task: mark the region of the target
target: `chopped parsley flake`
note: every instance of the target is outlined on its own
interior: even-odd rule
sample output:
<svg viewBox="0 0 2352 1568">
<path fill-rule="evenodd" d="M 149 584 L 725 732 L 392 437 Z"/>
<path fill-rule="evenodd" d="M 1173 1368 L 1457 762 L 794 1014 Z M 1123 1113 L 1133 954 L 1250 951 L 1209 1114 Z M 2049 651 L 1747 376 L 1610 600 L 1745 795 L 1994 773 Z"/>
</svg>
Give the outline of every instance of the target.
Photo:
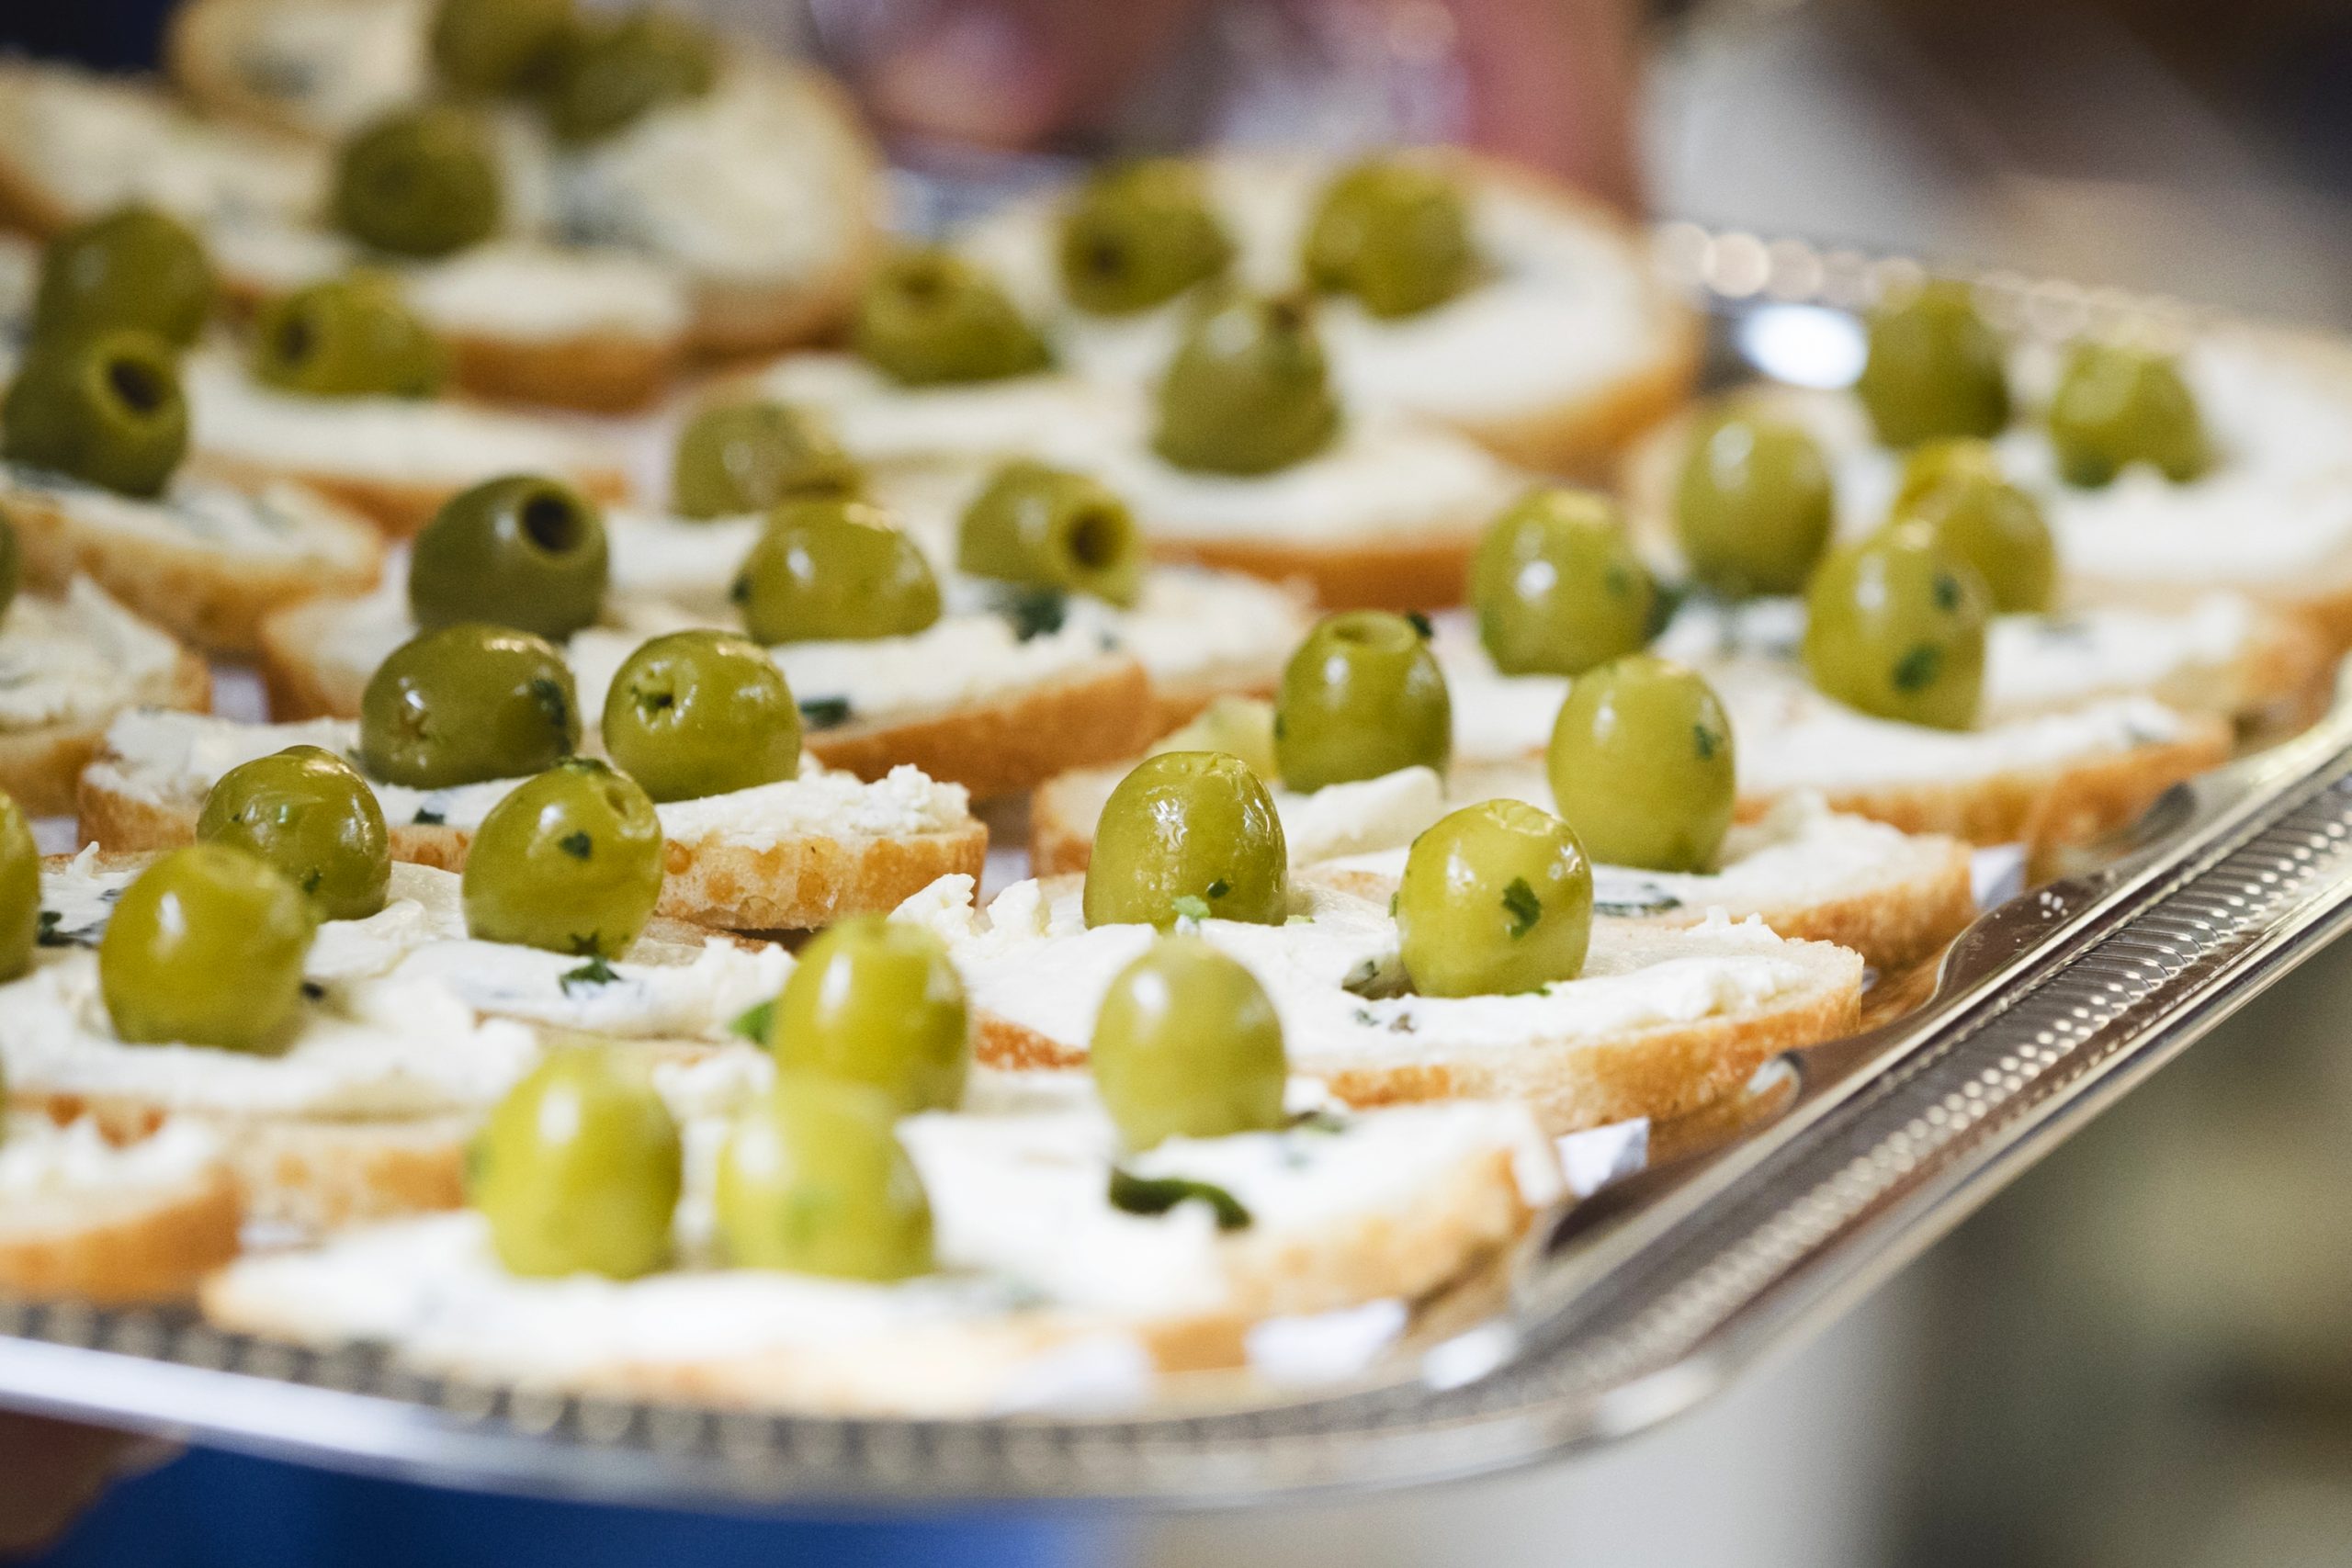
<svg viewBox="0 0 2352 1568">
<path fill-rule="evenodd" d="M 847 697 L 821 697 L 801 700 L 797 705 L 805 725 L 813 729 L 824 729 L 838 726 L 848 721 L 852 714 L 852 705 Z"/>
<path fill-rule="evenodd" d="M 1898 660 L 1892 671 L 1893 682 L 1898 691 L 1908 693 L 1919 691 L 1934 682 L 1941 671 L 1944 651 L 1938 645 L 1922 643 L 1914 646 Z"/>
<path fill-rule="evenodd" d="M 1069 598 L 1061 592 L 1050 589 L 1014 588 L 1007 590 L 998 602 L 998 612 L 1012 626 L 1018 640 L 1024 643 L 1038 637 L 1058 632 L 1066 622 Z"/>
<path fill-rule="evenodd" d="M 590 956 L 588 962 L 564 974 L 560 978 L 561 987 L 568 996 L 576 989 L 604 985 L 617 979 L 617 974 L 601 954 Z"/>
<path fill-rule="evenodd" d="M 558 840 L 558 847 L 564 852 L 577 859 L 584 861 L 592 858 L 594 846 L 592 836 L 586 830 L 579 830 L 565 836 Z"/>
<path fill-rule="evenodd" d="M 1512 920 L 1509 934 L 1514 941 L 1521 938 L 1538 923 L 1544 914 L 1540 899 L 1525 878 L 1513 878 L 1502 893 L 1501 903 Z"/>
<path fill-rule="evenodd" d="M 1223 879 L 1218 879 L 1212 882 L 1205 890 L 1207 897 L 1212 900 L 1221 898 L 1228 895 L 1231 890 L 1230 885 Z"/>
<path fill-rule="evenodd" d="M 1712 760 L 1715 755 L 1722 738 L 1703 724 L 1693 724 L 1693 739 L 1694 749 L 1701 761 Z"/>
<path fill-rule="evenodd" d="M 1434 635 L 1433 626 L 1428 615 L 1418 610 L 1405 611 L 1405 617 L 1413 626 L 1422 640 L 1430 640 Z"/>
<path fill-rule="evenodd" d="M 756 1044 L 766 1044 L 775 1002 L 772 999 L 755 1004 L 735 1018 L 729 1025 L 729 1032 Z"/>
<path fill-rule="evenodd" d="M 547 677 L 537 677 L 529 682 L 529 689 L 534 699 L 541 708 L 552 728 L 562 734 L 568 734 L 571 725 L 571 697 L 558 682 Z"/>
<path fill-rule="evenodd" d="M 42 908 L 39 913 L 36 941 L 39 945 L 50 947 L 63 947 L 82 944 L 76 938 L 61 931 L 62 917 L 59 911 Z"/>
<path fill-rule="evenodd" d="M 1962 590 L 1957 579 L 1948 572 L 1938 572 L 1933 581 L 1932 591 L 1937 608 L 1948 612 L 1956 610 L 1961 604 Z"/>
<path fill-rule="evenodd" d="M 446 817 L 442 812 L 430 807 L 420 807 L 413 815 L 413 825 L 423 825 L 435 826 L 446 824 Z"/>
<path fill-rule="evenodd" d="M 1205 900 L 1196 896 L 1181 894 L 1170 900 L 1170 905 L 1176 916 L 1195 921 L 1204 921 L 1210 918 L 1211 911 Z"/>
<path fill-rule="evenodd" d="M 1209 1182 L 1178 1177 L 1141 1178 L 1118 1167 L 1112 1168 L 1107 1195 L 1112 1205 L 1125 1213 L 1148 1216 L 1164 1215 L 1186 1201 L 1205 1201 L 1213 1210 L 1218 1230 L 1228 1231 L 1249 1228 L 1253 1220 L 1249 1211 L 1224 1188 Z"/>
</svg>

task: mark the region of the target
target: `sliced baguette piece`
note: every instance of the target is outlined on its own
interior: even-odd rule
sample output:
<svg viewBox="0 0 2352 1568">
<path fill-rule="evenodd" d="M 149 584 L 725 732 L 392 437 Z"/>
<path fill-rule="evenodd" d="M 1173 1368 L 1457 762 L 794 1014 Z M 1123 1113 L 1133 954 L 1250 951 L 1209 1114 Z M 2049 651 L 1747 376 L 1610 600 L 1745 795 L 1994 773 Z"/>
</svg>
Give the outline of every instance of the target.
<svg viewBox="0 0 2352 1568">
<path fill-rule="evenodd" d="M 430 0 L 187 0 L 171 13 L 165 40 L 165 62 L 175 83 L 192 104 L 210 117 L 323 141 L 338 141 L 374 117 L 422 96 L 431 83 L 426 35 L 432 10 Z"/>
<path fill-rule="evenodd" d="M 9 1200 L 0 1218 L 0 1295 L 43 1300 L 71 1299 L 106 1306 L 174 1302 L 193 1297 L 198 1281 L 236 1256 L 243 1213 L 239 1190 L 217 1137 L 196 1124 L 177 1123 L 119 1144 L 108 1141 L 94 1120 L 61 1123 L 36 1112 L 14 1111 L 6 1117 L 5 1144 L 0 1144 L 0 1190 Z"/>
<path fill-rule="evenodd" d="M 60 596 L 23 593 L 0 616 L 0 787 L 32 817 L 61 815 L 73 810 L 80 773 L 96 750 L 107 725 L 126 708 L 153 707 L 206 711 L 210 704 L 210 674 L 204 663 L 161 631 L 123 608 L 89 580 L 76 575 Z"/>
<path fill-rule="evenodd" d="M 1400 978 L 1395 927 L 1385 905 L 1328 884 L 1298 878 L 1292 920 L 1273 928 L 1208 919 L 1200 931 L 1256 973 L 1282 1018 L 1290 1064 L 1354 1106 L 1463 1098 L 1519 1100 L 1552 1135 L 1623 1120 L 1684 1114 L 1735 1090 L 1772 1055 L 1848 1033 L 1857 1025 L 1863 965 L 1857 953 L 1822 942 L 1783 941 L 1756 920 L 1736 924 L 1719 917 L 1680 931 L 1635 922 L 1597 921 L 1584 976 L 1523 996 L 1442 998 L 1393 994 Z M 1096 1012 L 1114 976 L 1151 944 L 1149 926 L 1085 926 L 1077 878 L 1015 884 L 980 913 L 970 879 L 947 879 L 903 905 L 894 917 L 921 922 L 948 943 L 980 1021 L 978 1059 L 1004 1067 L 1062 1067 L 1083 1064 Z"/>
<path fill-rule="evenodd" d="M 660 914 L 728 930 L 807 930 L 852 914 L 886 909 L 942 874 L 977 872 L 986 854 L 987 829 L 969 815 L 967 791 L 903 766 L 869 784 L 810 761 L 800 777 L 725 795 L 659 806 L 668 837 Z M 268 726 L 140 711 L 118 718 L 81 782 L 78 801 L 82 841 L 118 851 L 167 848 L 191 840 L 205 795 L 229 768 L 294 744 L 317 744 L 349 754 L 356 748 L 357 726 L 339 719 Z M 427 793 L 379 784 L 397 858 L 450 870 L 461 870 L 474 826 L 517 781 L 508 779 Z"/>
</svg>

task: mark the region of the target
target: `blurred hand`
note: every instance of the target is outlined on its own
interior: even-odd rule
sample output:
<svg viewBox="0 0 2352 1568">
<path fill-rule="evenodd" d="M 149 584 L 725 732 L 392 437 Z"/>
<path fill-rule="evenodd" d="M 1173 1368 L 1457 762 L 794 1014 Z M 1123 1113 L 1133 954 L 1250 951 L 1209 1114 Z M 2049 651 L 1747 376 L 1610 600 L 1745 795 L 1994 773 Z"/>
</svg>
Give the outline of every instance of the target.
<svg viewBox="0 0 2352 1568">
<path fill-rule="evenodd" d="M 0 1558 L 17 1559 L 53 1543 L 117 1475 L 153 1466 L 179 1450 L 156 1439 L 46 1417 L 0 1412 Z"/>
</svg>

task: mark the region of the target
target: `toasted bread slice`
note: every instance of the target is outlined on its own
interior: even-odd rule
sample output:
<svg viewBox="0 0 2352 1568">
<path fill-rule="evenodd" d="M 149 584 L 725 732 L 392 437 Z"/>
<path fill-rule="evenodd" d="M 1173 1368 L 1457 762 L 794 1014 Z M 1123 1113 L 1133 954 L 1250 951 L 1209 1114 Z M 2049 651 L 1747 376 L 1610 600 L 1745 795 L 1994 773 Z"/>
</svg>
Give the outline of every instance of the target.
<svg viewBox="0 0 2352 1568">
<path fill-rule="evenodd" d="M 126 708 L 144 706 L 204 711 L 210 705 L 210 675 L 203 662 L 111 599 L 87 578 L 74 577 L 59 597 L 23 594 L 0 615 L 0 788 L 33 817 L 71 812 L 80 773 L 98 747 L 107 726 Z"/>
<path fill-rule="evenodd" d="M 91 1120 L 61 1124 L 41 1114 L 17 1111 L 7 1117 L 6 1144 L 0 1146 L 0 1182 L 11 1198 L 0 1223 L 0 1294 L 34 1299 L 74 1299 L 101 1305 L 162 1303 L 191 1297 L 199 1280 L 230 1261 L 237 1253 L 242 1211 L 238 1189 L 215 1137 L 195 1125 L 175 1125 L 122 1144 L 110 1143 Z"/>
<path fill-rule="evenodd" d="M 379 114 L 423 96 L 431 83 L 426 35 L 433 7 L 428 0 L 187 0 L 172 11 L 165 43 L 166 64 L 176 85 L 203 113 L 291 135 L 335 142 Z"/>
<path fill-rule="evenodd" d="M 662 805 L 666 873 L 659 913 L 727 930 L 809 930 L 854 913 L 887 908 L 941 874 L 977 871 L 986 853 L 986 828 L 968 814 L 967 791 L 902 766 L 871 784 L 809 763 L 800 778 L 720 796 Z M 119 718 L 81 782 L 78 803 L 82 840 L 116 851 L 165 848 L 191 840 L 204 796 L 222 773 L 244 761 L 302 742 L 350 752 L 356 746 L 356 725 L 343 720 L 259 726 L 143 711 Z M 397 858 L 451 870 L 461 869 L 473 829 L 514 781 L 498 781 L 427 794 L 379 784 Z"/>
</svg>

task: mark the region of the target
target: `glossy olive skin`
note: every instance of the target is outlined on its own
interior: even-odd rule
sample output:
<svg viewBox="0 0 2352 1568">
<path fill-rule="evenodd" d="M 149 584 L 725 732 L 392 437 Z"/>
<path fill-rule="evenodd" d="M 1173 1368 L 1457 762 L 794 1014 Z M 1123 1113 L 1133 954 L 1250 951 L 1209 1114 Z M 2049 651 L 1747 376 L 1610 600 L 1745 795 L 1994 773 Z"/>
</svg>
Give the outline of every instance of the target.
<svg viewBox="0 0 2352 1568">
<path fill-rule="evenodd" d="M 0 403 L 0 457 L 134 497 L 153 497 L 163 491 L 187 448 L 187 413 L 175 363 L 164 342 L 141 331 L 120 330 L 39 340 L 30 346 Z"/>
<path fill-rule="evenodd" d="M 572 22 L 572 0 L 438 0 L 430 28 L 429 46 L 432 62 L 443 80 L 464 93 L 501 96 L 525 90 L 547 78 Z"/>
<path fill-rule="evenodd" d="M 192 344 L 209 318 L 218 291 L 214 270 L 203 245 L 182 222 L 157 209 L 134 202 L 79 224 L 50 239 L 42 253 L 32 318 L 34 336 L 76 335 L 116 329 L 144 331 L 174 345 Z"/>
<path fill-rule="evenodd" d="M 435 105 L 392 112 L 358 130 L 338 151 L 331 200 L 335 225 L 366 245 L 395 254 L 428 258 L 448 254 L 487 238 L 498 222 L 503 197 L 502 173 L 485 128 L 469 112 L 450 106 Z"/>
<path fill-rule="evenodd" d="M 940 939 L 920 927 L 874 915 L 853 917 L 828 929 L 804 947 L 772 1010 L 767 1043 L 781 1073 L 823 1076 L 863 1083 L 887 1095 L 900 1114 L 956 1108 L 962 1100 L 971 1059 L 969 1015 L 962 983 Z"/>
<path fill-rule="evenodd" d="M 623 15 L 584 20 L 569 28 L 554 55 L 541 104 L 548 125 L 559 139 L 574 144 L 594 141 L 623 130 L 657 107 L 708 94 L 718 75 L 718 47 L 708 30 L 686 17 L 664 11 L 641 10 Z"/>
<path fill-rule="evenodd" d="M 910 386 L 982 382 L 1040 371 L 1051 362 L 1047 345 L 995 278 L 965 259 L 944 250 L 919 249 L 898 253 L 875 271 L 862 294 L 853 323 L 853 345 L 862 357 L 896 381 Z"/>
<path fill-rule="evenodd" d="M 473 836 L 462 876 L 461 895 L 469 932 L 480 940 L 506 942 L 585 956 L 617 958 L 634 943 L 656 907 L 663 880 L 663 834 L 651 801 L 634 781 L 595 759 L 572 758 L 520 784 L 489 811 Z"/>
<path fill-rule="evenodd" d="M 1405 616 L 1380 611 L 1349 611 L 1327 616 L 1313 627 L 1285 667 L 1276 700 L 1275 745 L 1282 781 L 1292 790 L 1305 792 L 1420 765 L 1444 772 L 1451 758 L 1452 706 L 1444 676 L 1419 626 Z"/>
<path fill-rule="evenodd" d="M 511 475 L 477 485 L 447 500 L 413 543 L 407 595 L 417 624 L 429 628 L 471 620 L 509 626 L 560 640 L 593 623 L 601 610 L 609 574 L 609 549 L 600 510 L 567 484 L 540 476 Z"/>
<path fill-rule="evenodd" d="M 1149 748 L 1152 753 L 1173 751 L 1219 751 L 1238 759 L 1262 780 L 1281 777 L 1274 742 L 1274 710 L 1272 703 L 1261 698 L 1227 694 L 1213 699 L 1198 715 Z"/>
<path fill-rule="evenodd" d="M 1419 313 L 1451 299 L 1470 286 L 1478 267 L 1465 198 L 1453 180 L 1438 170 L 1410 159 L 1378 159 L 1356 165 L 1339 175 L 1324 192 L 1306 233 L 1304 256 L 1307 276 L 1317 288 L 1351 294 L 1375 317 L 1398 318 Z"/>
<path fill-rule="evenodd" d="M 391 863 L 386 821 L 373 791 L 346 760 L 322 748 L 304 744 L 241 764 L 226 773 L 209 793 L 198 821 L 197 840 L 241 848 L 277 868 L 307 895 L 322 919 L 360 919 L 378 912 L 386 902 Z"/>
<path fill-rule="evenodd" d="M 1148 159 L 1101 169 L 1084 181 L 1061 217 L 1057 252 L 1065 292 L 1080 309 L 1097 314 L 1124 316 L 1164 303 L 1186 289 L 1225 273 L 1234 253 L 1233 243 L 1210 208 L 1203 175 L 1196 165 L 1179 159 Z"/>
<path fill-rule="evenodd" d="M 919 1173 L 898 1138 L 891 1098 L 863 1083 L 805 1073 L 781 1075 L 772 1091 L 741 1113 L 722 1150 L 713 1197 L 718 1236 L 734 1265 L 871 1281 L 895 1281 L 933 1269 L 933 1213 Z"/>
<path fill-rule="evenodd" d="M 17 977 L 28 968 L 39 931 L 40 855 L 28 818 L 13 797 L 0 791 L 0 982 Z"/>
<path fill-rule="evenodd" d="M 879 509 L 861 502 L 823 498 L 795 500 L 775 508 L 736 581 L 733 592 L 751 637 L 766 646 L 809 640 L 867 639 L 913 635 L 936 624 L 942 609 L 938 582 L 922 550 Z"/>
<path fill-rule="evenodd" d="M 1483 645 L 1498 668 L 1506 674 L 1548 673 L 1572 675 L 1645 646 L 1657 606 L 1657 585 L 1632 544 L 1615 503 L 1594 492 L 1553 487 L 1535 491 L 1501 514 L 1484 535 L 1472 562 L 1469 587 Z"/>
<path fill-rule="evenodd" d="M 0 512 L 0 617 L 5 617 L 19 589 L 21 581 L 21 551 L 14 523 L 4 512 Z"/>
<path fill-rule="evenodd" d="M 1973 726 L 1981 699 L 1989 596 L 1980 577 L 1960 557 L 1939 547 L 1931 534 L 1916 527 L 1896 527 L 1836 553 L 1825 563 L 1808 592 L 1804 656 L 1816 688 L 1859 710 L 1881 717 L 1952 730 Z"/>
<path fill-rule="evenodd" d="M 1247 967 L 1196 935 L 1162 936 L 1114 977 L 1097 1013 L 1088 1059 L 1097 1090 L 1129 1151 L 1141 1151 L 1171 1137 L 1211 1138 L 1283 1126 L 1287 1065 L 1280 1020 L 1263 987 Z"/>
<path fill-rule="evenodd" d="M 1142 536 L 1125 504 L 1114 491 L 1091 477 L 1022 458 L 1004 465 L 966 509 L 959 526 L 957 568 L 968 574 L 1088 594 L 1117 605 L 1131 606 L 1141 593 L 1145 559 Z"/>
<path fill-rule="evenodd" d="M 1829 468 L 1819 446 L 1808 433 L 1784 421 L 1734 407 L 1701 423 L 1678 477 L 1675 514 L 1682 549 L 1694 577 L 1719 593 L 1736 596 L 1800 592 L 1829 540 L 1833 520 L 1833 490 Z"/>
<path fill-rule="evenodd" d="M 638 781 L 654 801 L 668 802 L 724 794 L 798 776 L 802 731 L 801 716 L 782 671 L 758 645 L 718 631 L 691 630 L 651 638 L 625 660 L 608 691 L 600 726 L 604 744 L 615 765 Z"/>
<path fill-rule="evenodd" d="M 1975 569 L 1989 591 L 1995 613 L 2046 613 L 2054 600 L 2058 566 L 2054 541 L 2040 507 L 2030 495 L 2004 479 L 1992 448 L 1983 442 L 1955 441 L 1921 446 L 1906 464 L 1897 498 L 1889 513 L 1889 526 L 1916 526 L 1928 531 L 1941 547 Z"/>
<path fill-rule="evenodd" d="M 528 1278 L 591 1274 L 625 1280 L 661 1269 L 671 1256 L 673 1215 L 683 1183 L 683 1145 L 679 1128 L 647 1073 L 610 1046 L 558 1047 L 503 1097 L 476 1138 L 468 1166 L 468 1202 L 485 1216 L 495 1255 L 509 1272 Z"/>
<path fill-rule="evenodd" d="M 1241 296 L 1213 304 L 1196 317 L 1159 383 L 1155 451 L 1180 468 L 1248 476 L 1266 474 L 1298 463 L 1329 446 L 1339 430 L 1341 417 L 1308 302 L 1297 299 Z"/>
<path fill-rule="evenodd" d="M 680 434 L 673 468 L 673 511 L 690 518 L 713 518 L 765 510 L 789 499 L 804 496 L 856 496 L 864 487 L 863 472 L 821 419 L 806 410 L 776 402 L 757 400 L 712 406 L 698 412 Z"/>
<path fill-rule="evenodd" d="M 1185 909 L 1180 901 L 1210 918 L 1278 925 L 1288 917 L 1288 851 L 1280 818 L 1264 783 L 1237 758 L 1215 752 L 1165 752 L 1145 758 L 1116 785 L 1098 818 L 1082 897 L 1086 924 L 1146 923 L 1167 930 Z"/>
<path fill-rule="evenodd" d="M 1566 821 L 1524 802 L 1498 798 L 1453 812 L 1419 834 L 1409 850 L 1396 908 L 1401 957 L 1417 993 L 1427 996 L 1455 997 L 1529 992 L 1580 975 L 1589 945 L 1593 900 L 1593 874 L 1581 844 Z"/>
<path fill-rule="evenodd" d="M 2198 404 L 2173 358 L 2138 346 L 2086 341 L 2071 349 L 2047 411 L 2048 428 L 2062 474 L 2072 484 L 2095 487 L 2109 483 L 2121 469 L 2134 463 L 2147 463 L 2176 483 L 2196 479 L 2210 467 L 2212 454 Z"/>
<path fill-rule="evenodd" d="M 1592 859 L 1607 863 L 1672 872 L 1712 871 L 1736 802 L 1734 740 L 1728 716 L 1704 679 L 1683 665 L 1645 653 L 1623 658 L 1578 678 L 1563 705 L 1547 750 L 1547 771 L 1558 811 Z"/>
<path fill-rule="evenodd" d="M 427 398 L 440 390 L 447 369 L 447 355 L 438 340 L 408 308 L 395 281 L 381 273 L 359 271 L 312 284 L 274 299 L 261 310 L 254 332 L 251 367 L 257 380 L 283 390 L 310 396 Z"/>
<path fill-rule="evenodd" d="M 1867 356 L 1855 389 L 1883 444 L 1902 448 L 1940 437 L 1992 437 L 2007 425 L 2010 410 L 2003 342 L 1976 312 L 1969 287 L 1952 281 L 1935 281 L 1871 312 L 1868 324 Z"/>
<path fill-rule="evenodd" d="M 264 1054 L 283 1048 L 298 1027 L 301 1012 L 303 965 L 316 929 L 312 907 L 298 887 L 276 868 L 243 850 L 218 843 L 198 844 L 168 852 L 139 874 L 122 892 L 97 948 L 100 987 L 118 1038 L 130 1043 L 184 1043 Z"/>
<path fill-rule="evenodd" d="M 578 749 L 581 730 L 575 683 L 559 652 L 542 638 L 509 628 L 467 622 L 422 634 L 395 650 L 369 679 L 361 704 L 360 752 L 368 774 L 389 783 L 425 789 L 521 776 L 548 768 Z"/>
</svg>

